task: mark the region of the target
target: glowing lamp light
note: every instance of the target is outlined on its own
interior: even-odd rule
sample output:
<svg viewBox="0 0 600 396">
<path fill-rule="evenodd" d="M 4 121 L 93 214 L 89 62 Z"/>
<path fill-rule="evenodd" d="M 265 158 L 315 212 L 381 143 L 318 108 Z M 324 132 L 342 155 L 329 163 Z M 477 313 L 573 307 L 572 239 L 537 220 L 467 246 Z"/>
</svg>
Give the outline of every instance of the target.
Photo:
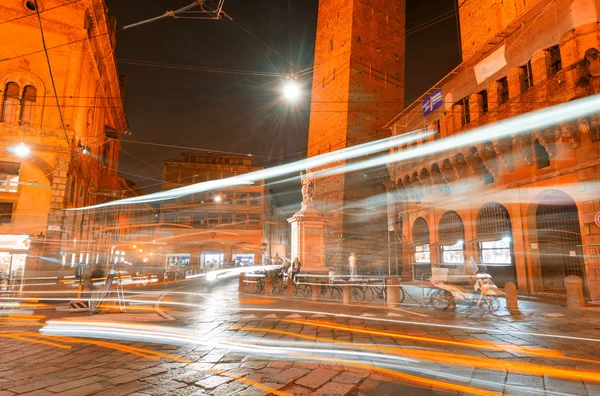
<svg viewBox="0 0 600 396">
<path fill-rule="evenodd" d="M 214 198 L 214 201 L 218 203 L 222 201 L 222 197 L 220 195 L 216 195 Z"/>
<path fill-rule="evenodd" d="M 22 142 L 20 144 L 15 147 L 14 151 L 17 156 L 21 157 L 25 157 L 29 155 L 30 151 L 29 147 Z"/>
<path fill-rule="evenodd" d="M 300 97 L 302 92 L 300 86 L 297 81 L 293 80 L 288 80 L 284 83 L 283 90 L 283 95 L 288 101 L 293 102 L 297 101 Z"/>
<path fill-rule="evenodd" d="M 506 236 L 502 238 L 502 242 L 509 243 L 511 240 L 512 239 L 508 236 Z"/>
<path fill-rule="evenodd" d="M 207 281 L 209 281 L 211 282 L 217 279 L 217 273 L 213 272 L 209 272 L 206 277 Z"/>
</svg>

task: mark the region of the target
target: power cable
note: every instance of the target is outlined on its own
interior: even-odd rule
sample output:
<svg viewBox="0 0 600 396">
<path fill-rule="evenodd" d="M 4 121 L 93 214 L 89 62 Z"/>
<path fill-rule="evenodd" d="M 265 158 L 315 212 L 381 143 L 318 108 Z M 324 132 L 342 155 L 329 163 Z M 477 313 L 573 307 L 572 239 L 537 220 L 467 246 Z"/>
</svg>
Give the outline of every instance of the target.
<svg viewBox="0 0 600 396">
<path fill-rule="evenodd" d="M 215 68 L 210 68 L 198 66 L 179 65 L 155 62 L 143 61 L 124 59 L 117 59 L 116 62 L 124 64 L 144 66 L 183 70 L 208 72 L 215 73 L 233 74 L 240 75 L 265 76 L 268 77 L 282 77 L 287 74 L 282 73 L 278 73 L 242 70 L 229 69 Z"/>
<path fill-rule="evenodd" d="M 38 1 L 34 0 L 35 9 L 39 25 L 43 47 L 47 62 L 48 69 L 51 81 L 52 88 L 54 92 L 55 96 L 56 103 L 57 109 L 63 130 L 68 147 L 70 148 L 70 142 L 67 131 L 59 101 L 57 94 L 57 91 L 53 74 L 50 60 L 44 34 L 41 18 L 39 10 Z"/>
<path fill-rule="evenodd" d="M 75 0 L 68 3 L 63 4 L 53 7 L 45 9 L 39 12 L 40 14 L 43 13 L 47 12 L 63 7 L 69 6 L 73 4 L 80 2 L 84 0 Z M 0 22 L 0 26 L 1 25 L 12 22 L 22 19 L 30 17 L 36 15 L 33 13 L 26 15 L 7 20 Z M 39 8 L 36 3 L 36 9 Z"/>
</svg>

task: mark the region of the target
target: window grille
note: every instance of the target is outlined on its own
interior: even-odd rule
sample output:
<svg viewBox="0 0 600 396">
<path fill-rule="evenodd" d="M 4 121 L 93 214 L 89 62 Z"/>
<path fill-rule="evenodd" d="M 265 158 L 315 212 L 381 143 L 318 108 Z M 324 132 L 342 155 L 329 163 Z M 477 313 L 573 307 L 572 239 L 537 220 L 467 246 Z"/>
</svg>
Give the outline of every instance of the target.
<svg viewBox="0 0 600 396">
<path fill-rule="evenodd" d="M 462 220 L 456 211 L 447 211 L 441 218 L 439 224 L 439 239 L 443 244 L 452 245 L 459 241 L 464 241 L 464 225 Z"/>
<path fill-rule="evenodd" d="M 10 123 L 15 121 L 19 105 L 20 86 L 14 82 L 8 82 L 5 87 L 2 112 L 0 122 L 5 122 Z"/>
<path fill-rule="evenodd" d="M 0 224 L 10 224 L 11 222 L 12 217 L 13 203 L 9 203 L 4 202 L 0 203 Z"/>
<path fill-rule="evenodd" d="M 482 115 L 486 114 L 489 110 L 488 95 L 487 90 L 484 90 L 479 93 L 480 97 L 481 95 L 482 103 Z"/>
<path fill-rule="evenodd" d="M 533 86 L 533 76 L 532 72 L 531 61 L 530 61 L 525 65 L 520 67 L 522 71 L 521 76 L 521 92 L 525 92 L 526 91 Z"/>
<path fill-rule="evenodd" d="M 479 212 L 477 216 L 477 221 L 476 225 L 477 237 L 480 238 L 492 239 L 496 238 L 499 240 L 505 237 L 509 237 L 512 236 L 510 218 L 508 212 L 505 207 L 497 203 L 491 203 L 485 205 Z"/>
<path fill-rule="evenodd" d="M 37 95 L 37 91 L 35 87 L 29 85 L 24 88 L 23 97 L 20 116 L 19 120 L 21 124 L 28 125 L 32 125 Z"/>
<path fill-rule="evenodd" d="M 412 228 L 413 238 L 413 243 L 417 245 L 418 244 L 429 244 L 430 239 L 429 236 L 429 229 L 427 223 L 423 218 L 419 217 L 415 221 Z"/>
<path fill-rule="evenodd" d="M 16 163 L 0 161 L 0 192 L 10 192 L 14 193 L 18 192 L 19 181 L 20 165 L 19 163 Z"/>
</svg>

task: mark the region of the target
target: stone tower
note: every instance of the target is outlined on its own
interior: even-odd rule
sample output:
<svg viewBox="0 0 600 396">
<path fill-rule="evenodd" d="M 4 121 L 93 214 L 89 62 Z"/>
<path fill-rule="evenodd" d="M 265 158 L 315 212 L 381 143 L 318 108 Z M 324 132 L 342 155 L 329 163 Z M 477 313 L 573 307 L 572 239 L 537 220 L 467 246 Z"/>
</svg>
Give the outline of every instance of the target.
<svg viewBox="0 0 600 396">
<path fill-rule="evenodd" d="M 389 130 L 383 130 L 383 126 L 403 109 L 404 94 L 405 46 L 405 0 L 320 0 L 319 5 L 308 149 L 308 156 L 314 156 L 383 138 L 391 134 Z M 387 263 L 385 204 L 385 191 L 381 183 L 385 178 L 385 170 L 350 173 L 318 180 L 316 184 L 316 207 L 330 218 L 326 240 L 327 266 L 332 267 L 344 266 L 350 252 L 356 252 L 359 257 L 376 256 L 383 252 Z"/>
</svg>

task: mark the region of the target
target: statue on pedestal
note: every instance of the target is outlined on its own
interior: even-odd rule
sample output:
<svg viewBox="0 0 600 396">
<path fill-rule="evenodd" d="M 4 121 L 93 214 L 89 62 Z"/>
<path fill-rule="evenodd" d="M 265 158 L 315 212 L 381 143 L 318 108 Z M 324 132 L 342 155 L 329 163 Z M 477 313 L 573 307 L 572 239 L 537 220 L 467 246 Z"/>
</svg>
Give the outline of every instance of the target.
<svg viewBox="0 0 600 396">
<path fill-rule="evenodd" d="M 314 186 L 315 180 L 312 173 L 310 169 L 307 169 L 306 173 L 301 171 L 300 173 L 302 188 L 301 193 L 302 191 L 302 203 L 308 203 L 313 201 L 314 193 Z"/>
</svg>

